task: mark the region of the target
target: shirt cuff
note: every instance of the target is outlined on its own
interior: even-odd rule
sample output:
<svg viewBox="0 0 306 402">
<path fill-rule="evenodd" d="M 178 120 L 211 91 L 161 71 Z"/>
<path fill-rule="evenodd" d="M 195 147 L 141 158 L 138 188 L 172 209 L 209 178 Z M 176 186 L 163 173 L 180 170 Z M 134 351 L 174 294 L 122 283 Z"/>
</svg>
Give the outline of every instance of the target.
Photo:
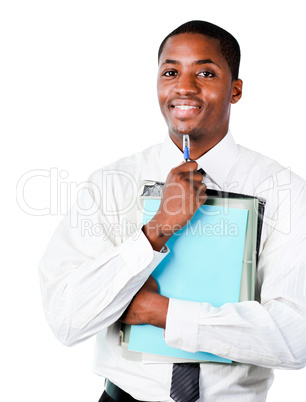
<svg viewBox="0 0 306 402">
<path fill-rule="evenodd" d="M 181 349 L 193 353 L 197 351 L 198 330 L 201 304 L 196 302 L 174 299 L 170 299 L 169 302 L 166 324 L 164 335 L 165 341 L 168 346 Z"/>
<path fill-rule="evenodd" d="M 149 241 L 141 229 L 137 236 L 129 238 L 128 240 L 121 245 L 122 249 L 121 250 L 122 254 L 121 254 L 127 265 L 130 274 L 135 275 L 139 274 L 144 268 L 149 267 L 149 270 L 152 272 L 167 255 L 169 252 L 169 248 L 164 249 L 160 252 L 154 251 Z"/>
</svg>

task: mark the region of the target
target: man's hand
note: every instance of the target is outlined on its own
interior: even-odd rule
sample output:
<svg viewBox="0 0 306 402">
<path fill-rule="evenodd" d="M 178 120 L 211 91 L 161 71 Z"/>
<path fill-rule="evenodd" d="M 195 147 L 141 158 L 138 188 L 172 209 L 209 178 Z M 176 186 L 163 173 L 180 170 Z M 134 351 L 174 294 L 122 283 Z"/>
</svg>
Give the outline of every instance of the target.
<svg viewBox="0 0 306 402">
<path fill-rule="evenodd" d="M 158 327 L 165 328 L 169 299 L 160 295 L 157 283 L 151 275 L 143 286 L 135 296 L 126 310 L 119 320 L 127 324 L 133 325 L 150 324 Z"/>
<path fill-rule="evenodd" d="M 143 231 L 155 250 L 160 251 L 170 237 L 177 231 L 183 228 L 191 219 L 199 207 L 205 203 L 207 196 L 205 192 L 207 187 L 202 183 L 203 175 L 197 171 L 198 165 L 194 160 L 181 164 L 170 171 L 164 185 L 160 207 L 152 220 L 143 227 Z"/>
</svg>

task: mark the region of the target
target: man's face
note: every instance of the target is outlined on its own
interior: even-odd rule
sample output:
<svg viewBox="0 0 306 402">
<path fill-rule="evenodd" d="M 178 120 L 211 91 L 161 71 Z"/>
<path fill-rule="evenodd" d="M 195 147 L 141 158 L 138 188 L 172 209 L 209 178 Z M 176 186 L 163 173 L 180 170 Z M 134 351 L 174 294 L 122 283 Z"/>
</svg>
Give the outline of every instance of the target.
<svg viewBox="0 0 306 402">
<path fill-rule="evenodd" d="M 240 99 L 242 82 L 238 80 L 232 82 L 231 73 L 227 62 L 221 53 L 218 40 L 198 34 L 179 34 L 168 39 L 165 45 L 160 58 L 158 77 L 158 97 L 161 110 L 168 126 L 171 138 L 176 142 L 181 135 L 188 134 L 194 139 L 203 137 L 209 140 L 214 139 L 218 141 L 222 139 L 228 130 L 231 103 L 235 103 Z"/>
</svg>

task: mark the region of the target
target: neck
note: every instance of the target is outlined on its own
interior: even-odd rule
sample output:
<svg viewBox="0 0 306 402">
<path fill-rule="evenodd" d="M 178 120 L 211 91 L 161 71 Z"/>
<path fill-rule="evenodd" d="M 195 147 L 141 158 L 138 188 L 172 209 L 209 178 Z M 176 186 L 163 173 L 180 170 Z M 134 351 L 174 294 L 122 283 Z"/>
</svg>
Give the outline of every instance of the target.
<svg viewBox="0 0 306 402">
<path fill-rule="evenodd" d="M 190 135 L 189 140 L 190 138 L 190 149 L 189 151 L 190 159 L 196 160 L 206 153 L 216 145 L 224 138 L 227 132 L 216 136 L 211 137 L 205 136 L 196 136 Z M 171 139 L 176 145 L 179 149 L 183 151 L 183 145 L 182 141 L 183 137 L 182 134 L 175 134 L 170 132 L 169 134 Z"/>
</svg>

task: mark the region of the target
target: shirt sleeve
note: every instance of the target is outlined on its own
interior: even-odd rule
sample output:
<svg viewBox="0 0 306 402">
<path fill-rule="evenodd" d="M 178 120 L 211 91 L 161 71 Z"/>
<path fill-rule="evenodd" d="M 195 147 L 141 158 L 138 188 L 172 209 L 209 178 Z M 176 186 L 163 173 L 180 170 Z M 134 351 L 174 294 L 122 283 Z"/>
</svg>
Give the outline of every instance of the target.
<svg viewBox="0 0 306 402">
<path fill-rule="evenodd" d="M 190 352 L 203 351 L 239 362 L 272 368 L 297 369 L 306 366 L 306 344 L 305 340 L 306 328 L 306 218 L 305 210 L 306 199 L 305 187 L 294 201 L 292 197 L 294 192 L 290 193 L 278 212 L 283 211 L 282 216 L 278 216 L 277 223 L 270 232 L 264 242 L 263 250 L 260 256 L 258 271 L 259 280 L 262 281 L 260 301 L 249 301 L 225 305 L 216 308 L 208 303 L 189 302 L 171 299 L 169 305 L 165 334 L 165 341 L 170 346 L 183 349 Z M 288 201 L 288 208 L 283 206 Z"/>
<path fill-rule="evenodd" d="M 98 189 L 84 188 L 76 204 L 60 224 L 52 238 L 40 263 L 39 269 L 43 306 L 47 320 L 56 337 L 63 343 L 70 346 L 89 338 L 118 320 L 134 296 L 144 283 L 155 268 L 167 254 L 168 250 L 161 253 L 155 251 L 142 231 L 141 227 L 137 227 L 132 207 L 129 215 L 125 213 L 115 213 L 105 214 L 96 203 L 93 194 Z M 113 199 L 109 199 L 111 205 L 116 205 Z"/>
</svg>

